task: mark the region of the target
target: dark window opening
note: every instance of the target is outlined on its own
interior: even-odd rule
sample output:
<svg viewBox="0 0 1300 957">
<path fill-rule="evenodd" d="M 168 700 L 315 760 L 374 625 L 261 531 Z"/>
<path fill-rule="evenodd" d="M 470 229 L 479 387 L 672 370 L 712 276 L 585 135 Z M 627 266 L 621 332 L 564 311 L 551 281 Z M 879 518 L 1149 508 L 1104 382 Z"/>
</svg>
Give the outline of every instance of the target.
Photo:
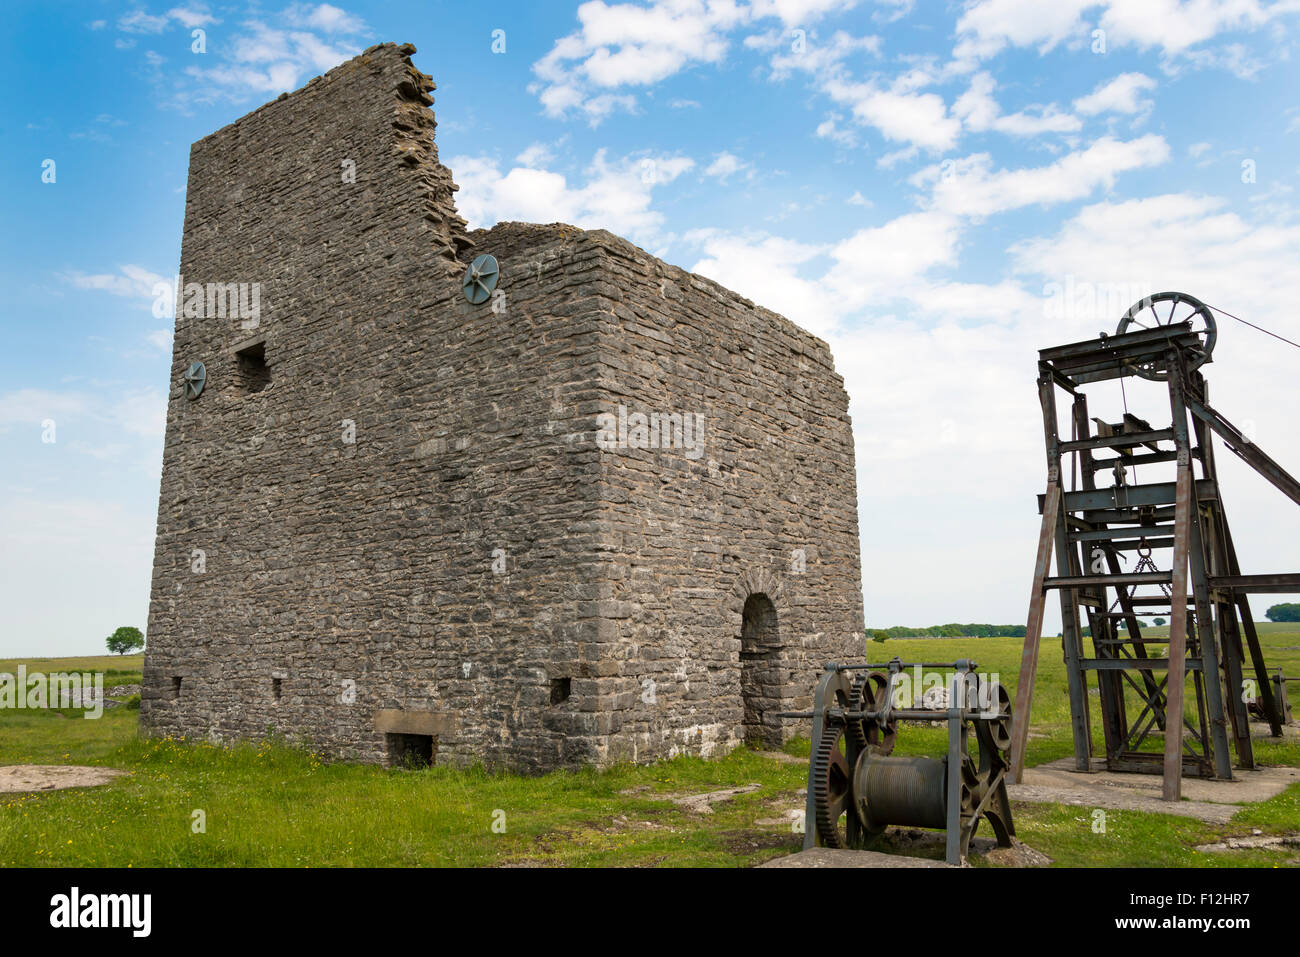
<svg viewBox="0 0 1300 957">
<path fill-rule="evenodd" d="M 282 679 L 278 677 L 274 677 L 272 680 L 272 690 L 274 699 L 278 702 L 282 697 Z"/>
<path fill-rule="evenodd" d="M 271 381 L 269 369 L 266 362 L 265 349 L 265 342 L 258 342 L 236 352 L 238 380 L 242 391 L 249 393 L 257 393 L 269 386 Z"/>
<path fill-rule="evenodd" d="M 567 700 L 571 694 L 571 678 L 567 677 L 553 678 L 550 682 L 550 703 L 552 706 L 560 704 Z"/>
<path fill-rule="evenodd" d="M 181 695 L 182 681 L 182 676 L 173 676 L 171 680 L 170 698 L 173 700 L 179 699 Z"/>
<path fill-rule="evenodd" d="M 428 768 L 433 765 L 436 753 L 436 737 L 431 735 L 396 733 L 386 734 L 389 762 L 389 766 L 410 769 Z"/>
</svg>

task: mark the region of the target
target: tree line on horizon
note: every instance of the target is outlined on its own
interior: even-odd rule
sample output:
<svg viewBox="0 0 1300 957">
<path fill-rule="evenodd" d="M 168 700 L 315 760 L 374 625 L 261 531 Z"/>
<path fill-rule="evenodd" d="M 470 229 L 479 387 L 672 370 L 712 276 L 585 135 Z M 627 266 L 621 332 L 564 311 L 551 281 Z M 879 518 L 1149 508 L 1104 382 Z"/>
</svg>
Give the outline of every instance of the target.
<svg viewBox="0 0 1300 957">
<path fill-rule="evenodd" d="M 1024 637 L 1026 633 L 1026 625 L 998 625 L 983 623 L 950 623 L 926 627 L 894 626 L 883 629 L 875 629 L 871 631 L 872 637 L 878 639 L 882 635 L 887 638 L 931 637 Z"/>
</svg>

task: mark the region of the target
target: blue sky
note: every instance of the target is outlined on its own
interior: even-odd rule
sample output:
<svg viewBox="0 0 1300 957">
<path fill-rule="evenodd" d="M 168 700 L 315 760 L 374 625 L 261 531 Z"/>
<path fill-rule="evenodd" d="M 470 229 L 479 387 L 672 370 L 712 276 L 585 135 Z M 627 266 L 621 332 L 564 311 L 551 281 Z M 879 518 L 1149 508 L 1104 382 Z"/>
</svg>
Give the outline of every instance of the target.
<svg viewBox="0 0 1300 957">
<path fill-rule="evenodd" d="M 459 209 L 476 226 L 513 218 L 612 229 L 673 263 L 712 277 L 828 339 L 851 396 L 857 446 L 866 617 L 870 625 L 1023 621 L 1044 471 L 1034 385 L 1036 348 L 1110 332 L 1129 300 L 1174 287 L 1300 341 L 1300 289 L 1298 3 L 1294 0 L 968 0 L 948 3 L 899 0 L 677 0 L 660 3 L 7 3 L 3 47 L 3 334 L 0 360 L 0 654 L 95 652 L 117 625 L 146 623 L 172 320 L 154 314 L 154 285 L 177 269 L 190 143 L 378 41 L 414 42 L 418 67 L 435 77 L 439 151 L 460 184 Z M 1215 404 L 1288 468 L 1300 473 L 1295 388 L 1300 352 L 1225 319 L 1209 376 Z M 1220 465 L 1246 572 L 1300 568 L 1300 514 L 1269 487 L 1228 460 Z"/>
</svg>

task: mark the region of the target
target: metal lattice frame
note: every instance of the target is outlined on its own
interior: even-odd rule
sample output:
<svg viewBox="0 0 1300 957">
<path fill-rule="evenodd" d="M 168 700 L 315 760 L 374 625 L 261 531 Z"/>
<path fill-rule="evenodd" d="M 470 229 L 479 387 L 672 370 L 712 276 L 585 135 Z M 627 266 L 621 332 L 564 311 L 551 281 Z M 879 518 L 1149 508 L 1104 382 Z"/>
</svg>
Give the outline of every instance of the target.
<svg viewBox="0 0 1300 957">
<path fill-rule="evenodd" d="M 1077 768 L 1091 770 L 1093 755 L 1088 685 L 1095 674 L 1107 769 L 1163 773 L 1163 797 L 1178 800 L 1183 774 L 1231 779 L 1230 737 L 1241 769 L 1254 767 L 1247 711 L 1247 665 L 1254 673 L 1259 709 L 1277 736 L 1284 721 L 1273 693 L 1249 606 L 1248 593 L 1285 593 L 1300 590 L 1300 574 L 1242 576 L 1219 493 L 1213 435 L 1299 505 L 1300 485 L 1208 404 L 1208 387 L 1199 370 L 1213 348 L 1213 326 L 1178 320 L 1174 307 L 1197 300 L 1183 294 L 1166 293 L 1154 298 L 1157 318 L 1169 303 L 1169 321 L 1138 329 L 1127 314 L 1118 335 L 1041 350 L 1038 381 L 1048 465 L 1048 489 L 1040 501 L 1042 519 L 1011 744 L 1012 779 L 1021 780 L 1045 604 L 1049 591 L 1059 594 Z M 1162 430 L 1126 412 L 1122 423 L 1099 423 L 1094 433 L 1083 385 L 1135 376 L 1167 386 L 1173 422 Z M 1177 481 L 1129 485 L 1128 474 L 1135 466 L 1174 462 Z M 1137 616 L 1168 615 L 1169 639 L 1144 638 Z M 1058 388 L 1071 398 L 1070 439 L 1063 439 L 1056 405 Z M 1130 720 L 1125 689 L 1136 692 L 1141 712 Z M 1158 731 L 1164 734 L 1162 753 L 1141 748 Z M 1086 615 L 1094 653 L 1088 657 L 1080 623 Z M 1097 473 L 1110 469 L 1115 477 L 1112 487 L 1098 487 Z M 1168 657 L 1151 656 L 1148 646 L 1168 644 Z M 1065 490 L 1064 474 L 1080 476 L 1072 491 Z M 1140 559 L 1126 572 L 1127 552 Z M 1169 720 L 1192 710 L 1195 720 Z M 1163 570 L 1151 555 L 1169 556 Z M 1194 708 L 1184 709 L 1188 693 Z"/>
</svg>

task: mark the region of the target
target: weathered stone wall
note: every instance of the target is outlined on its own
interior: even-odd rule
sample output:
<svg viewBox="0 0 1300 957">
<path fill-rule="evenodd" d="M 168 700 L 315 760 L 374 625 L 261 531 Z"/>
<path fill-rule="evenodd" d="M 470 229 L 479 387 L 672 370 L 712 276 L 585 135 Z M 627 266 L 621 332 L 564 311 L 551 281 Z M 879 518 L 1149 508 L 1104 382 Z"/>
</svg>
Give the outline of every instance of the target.
<svg viewBox="0 0 1300 957">
<path fill-rule="evenodd" d="M 604 453 L 601 464 L 613 540 L 611 577 L 620 615 L 619 671 L 609 679 L 609 704 L 620 721 L 609 746 L 616 757 L 724 750 L 745 737 L 771 747 L 805 724 L 778 721 L 773 712 L 810 707 L 813 685 L 824 661 L 860 656 L 864 649 L 853 443 L 845 393 L 826 344 L 786 320 L 701 277 L 664 264 L 622 240 L 600 233 L 611 254 L 605 280 L 619 293 L 600 350 L 601 380 L 609 386 L 610 402 L 632 412 L 694 414 L 705 430 L 695 449 L 661 448 Z M 741 647 L 746 599 L 753 600 L 754 632 Z"/>
<path fill-rule="evenodd" d="M 454 207 L 451 174 L 436 161 L 427 79 L 408 62 L 413 48 L 380 45 L 193 146 L 181 267 L 185 283 L 261 283 L 259 317 L 177 316 L 141 720 L 152 733 L 258 738 L 273 730 L 344 757 L 385 762 L 392 752 L 384 731 L 436 734 L 436 761 L 487 761 L 529 770 L 720 748 L 742 736 L 740 609 L 750 591 L 772 596 L 780 639 L 756 653 L 747 686 L 788 705 L 810 692 L 819 658 L 847 656 L 861 625 L 852 453 L 844 393 L 824 343 L 713 284 L 669 267 L 609 233 L 511 223 L 467 235 Z M 706 454 L 600 448 L 597 417 L 622 404 L 644 410 L 704 413 Z M 500 297 L 471 307 L 459 291 L 465 261 L 484 251 L 501 261 Z M 195 359 L 206 363 L 209 381 L 197 402 L 184 398 L 181 375 Z M 265 353 L 264 374 L 232 353 L 253 343 Z M 807 571 L 790 571 L 797 548 L 806 549 Z"/>
</svg>

